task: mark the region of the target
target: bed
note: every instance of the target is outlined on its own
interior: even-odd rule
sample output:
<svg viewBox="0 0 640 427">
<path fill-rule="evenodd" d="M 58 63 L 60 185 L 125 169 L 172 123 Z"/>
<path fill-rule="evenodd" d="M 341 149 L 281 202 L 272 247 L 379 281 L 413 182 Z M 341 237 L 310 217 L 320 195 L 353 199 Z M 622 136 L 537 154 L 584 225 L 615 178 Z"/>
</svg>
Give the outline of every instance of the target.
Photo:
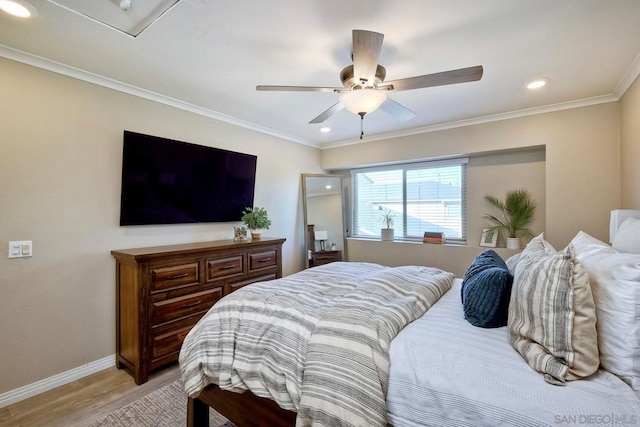
<svg viewBox="0 0 640 427">
<path fill-rule="evenodd" d="M 326 362 L 332 364 L 336 376 L 348 376 L 353 367 L 341 371 L 344 361 L 322 357 L 309 356 L 309 366 L 301 365 L 299 376 L 274 374 L 279 368 L 270 364 L 280 356 L 268 358 L 266 380 L 245 365 L 259 362 L 243 359 L 241 346 L 233 341 L 239 333 L 237 327 L 225 338 L 213 330 L 221 325 L 218 303 L 186 339 L 180 357 L 180 365 L 189 397 L 187 412 L 188 426 L 208 426 L 208 408 L 212 407 L 240 427 L 246 425 L 283 426 L 303 425 L 486 426 L 508 425 L 529 426 L 572 425 L 631 425 L 640 423 L 640 385 L 634 375 L 640 366 L 640 318 L 640 255 L 623 254 L 581 231 L 571 244 L 581 257 L 580 262 L 593 268 L 592 284 L 603 279 L 604 274 L 624 282 L 629 295 L 619 295 L 615 302 L 603 291 L 594 292 L 594 298 L 602 298 L 604 302 L 596 307 L 602 322 L 598 330 L 599 342 L 607 343 L 608 335 L 599 337 L 610 316 L 615 315 L 616 328 L 622 328 L 635 339 L 619 352 L 614 342 L 613 352 L 603 346 L 600 352 L 602 366 L 584 379 L 563 382 L 563 386 L 552 385 L 526 362 L 510 341 L 509 327 L 478 328 L 465 319 L 461 297 L 462 280 L 440 270 L 414 266 L 398 270 L 366 263 L 334 263 L 312 269 L 275 281 L 251 286 L 228 302 L 234 311 L 245 300 L 252 301 L 251 293 L 278 293 L 291 286 L 325 288 L 325 275 L 330 282 L 346 271 L 351 279 L 371 279 L 387 286 L 396 275 L 424 275 L 428 284 L 420 292 L 431 293 L 431 297 L 418 302 L 416 294 L 409 297 L 410 304 L 423 307 L 391 327 L 392 331 L 375 337 L 379 348 L 367 373 L 380 376 L 380 389 L 383 394 L 383 418 L 354 418 L 345 422 L 322 418 L 324 410 L 333 411 L 343 397 L 333 392 L 344 386 L 331 382 L 336 378 L 330 376 L 318 381 L 330 398 L 318 405 L 304 401 L 305 386 L 301 380 L 305 372 L 312 376 Z M 203 346 L 209 348 L 212 340 L 230 340 L 231 353 L 201 355 Z M 606 263 L 624 264 L 624 279 L 612 272 Z M 352 306 L 363 297 L 350 295 L 353 288 L 351 283 L 345 295 L 351 296 L 345 305 Z M 330 317 L 333 321 L 363 314 L 350 312 L 342 315 L 333 311 Z M 365 408 L 379 406 L 379 400 L 363 400 Z M 346 400 L 358 392 L 357 387 L 343 391 Z M 620 301 L 627 305 L 610 312 L 608 304 L 616 304 Z M 626 325 L 619 323 L 618 312 L 627 312 Z M 284 338 L 279 348 L 287 349 L 292 346 Z M 401 295 L 417 283 L 410 283 L 408 288 L 400 288 Z M 379 360 L 386 347 L 388 360 Z M 359 362 L 365 365 L 371 364 L 371 359 Z M 237 375 L 236 368 L 249 376 Z M 234 362 L 234 352 L 242 355 Z M 343 419 L 349 420 L 353 414 L 346 414 Z M 286 310 L 274 316 L 284 317 Z M 303 353 L 313 348 L 303 346 Z M 335 409 L 338 418 L 344 413 Z M 267 351 L 262 346 L 256 353 Z M 299 321 L 293 313 L 293 323 Z"/>
</svg>

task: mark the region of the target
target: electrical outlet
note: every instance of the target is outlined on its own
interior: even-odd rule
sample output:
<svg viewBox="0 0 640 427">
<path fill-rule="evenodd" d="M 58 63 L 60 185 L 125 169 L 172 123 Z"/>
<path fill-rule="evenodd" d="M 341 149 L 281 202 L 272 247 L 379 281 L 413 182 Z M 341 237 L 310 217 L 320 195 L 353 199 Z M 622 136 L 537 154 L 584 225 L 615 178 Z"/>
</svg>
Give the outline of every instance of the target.
<svg viewBox="0 0 640 427">
<path fill-rule="evenodd" d="M 31 257 L 32 253 L 33 242 L 31 240 L 27 241 L 10 241 L 9 244 L 8 254 L 8 258 Z"/>
</svg>

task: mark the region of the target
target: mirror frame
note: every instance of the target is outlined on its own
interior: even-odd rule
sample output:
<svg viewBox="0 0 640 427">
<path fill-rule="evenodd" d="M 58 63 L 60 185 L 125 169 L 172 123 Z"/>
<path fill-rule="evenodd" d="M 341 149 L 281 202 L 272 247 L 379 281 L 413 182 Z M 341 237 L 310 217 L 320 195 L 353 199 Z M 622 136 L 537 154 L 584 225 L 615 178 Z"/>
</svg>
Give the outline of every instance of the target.
<svg viewBox="0 0 640 427">
<path fill-rule="evenodd" d="M 343 243 L 342 248 L 342 260 L 347 261 L 347 233 L 345 205 L 345 195 L 343 179 L 343 175 L 333 174 L 308 174 L 304 173 L 301 175 L 302 185 L 303 211 L 304 227 L 304 250 L 305 268 L 309 268 L 309 254 L 308 252 L 312 242 L 309 242 L 307 204 L 307 178 L 335 178 L 339 179 L 341 203 L 342 233 L 342 239 Z"/>
</svg>

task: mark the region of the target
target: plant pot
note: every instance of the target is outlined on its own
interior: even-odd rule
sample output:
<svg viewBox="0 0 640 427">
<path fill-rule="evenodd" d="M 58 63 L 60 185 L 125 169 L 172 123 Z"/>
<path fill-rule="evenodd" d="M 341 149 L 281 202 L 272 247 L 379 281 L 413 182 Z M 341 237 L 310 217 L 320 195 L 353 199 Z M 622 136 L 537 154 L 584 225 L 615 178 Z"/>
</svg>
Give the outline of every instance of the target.
<svg viewBox="0 0 640 427">
<path fill-rule="evenodd" d="M 259 230 L 251 230 L 251 234 L 252 240 L 259 240 L 261 237 L 261 231 Z"/>
<path fill-rule="evenodd" d="M 384 228 L 386 229 L 381 229 L 381 240 L 384 241 L 393 241 L 394 239 L 394 229 L 390 228 Z"/>
<path fill-rule="evenodd" d="M 509 249 L 520 249 L 520 239 L 516 237 L 516 238 L 511 237 L 507 237 L 506 246 Z"/>
</svg>

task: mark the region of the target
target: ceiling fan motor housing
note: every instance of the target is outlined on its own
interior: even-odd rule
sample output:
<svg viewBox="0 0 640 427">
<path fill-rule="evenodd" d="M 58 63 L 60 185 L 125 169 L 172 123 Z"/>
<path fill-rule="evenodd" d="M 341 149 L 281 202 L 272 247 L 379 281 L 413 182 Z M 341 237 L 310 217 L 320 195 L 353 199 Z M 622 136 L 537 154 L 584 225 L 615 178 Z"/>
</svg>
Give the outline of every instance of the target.
<svg viewBox="0 0 640 427">
<path fill-rule="evenodd" d="M 381 65 L 377 65 L 374 82 L 362 81 L 356 81 L 354 77 L 354 65 L 349 65 L 343 69 L 340 73 L 340 78 L 344 87 L 350 89 L 360 88 L 363 85 L 370 88 L 374 87 L 384 81 L 386 74 L 386 69 Z"/>
</svg>

